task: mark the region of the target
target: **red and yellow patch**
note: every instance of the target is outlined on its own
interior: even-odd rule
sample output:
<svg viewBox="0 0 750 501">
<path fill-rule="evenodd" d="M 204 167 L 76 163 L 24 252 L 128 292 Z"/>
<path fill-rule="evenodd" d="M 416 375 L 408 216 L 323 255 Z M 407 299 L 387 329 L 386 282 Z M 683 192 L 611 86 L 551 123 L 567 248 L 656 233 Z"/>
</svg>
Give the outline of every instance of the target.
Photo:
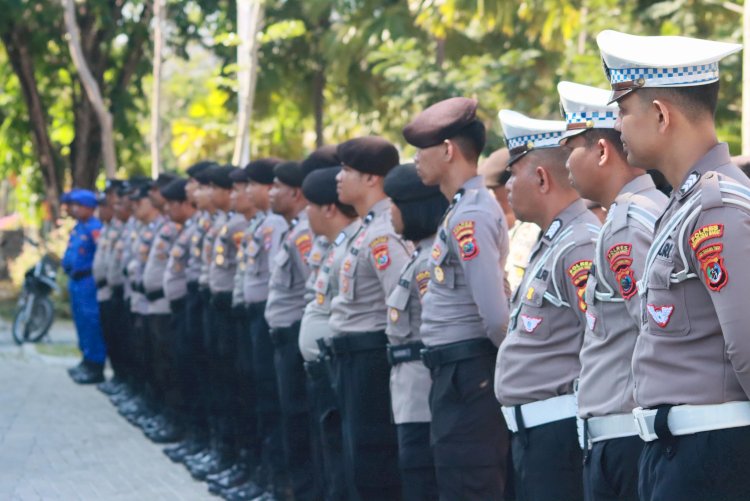
<svg viewBox="0 0 750 501">
<path fill-rule="evenodd" d="M 245 234 L 241 231 L 237 231 L 239 232 L 235 232 L 232 236 L 232 239 L 234 243 L 237 248 L 241 247 L 242 242 L 244 235 Z"/>
<path fill-rule="evenodd" d="M 728 274 L 724 265 L 724 261 L 721 255 L 723 248 L 723 244 L 712 244 L 704 247 L 696 252 L 696 256 L 699 260 L 701 269 L 703 273 L 706 284 L 710 290 L 718 292 L 728 283 Z"/>
<path fill-rule="evenodd" d="M 295 246 L 296 246 L 300 255 L 306 263 L 309 256 L 309 254 L 312 248 L 312 238 L 308 233 L 304 233 L 296 238 L 295 242 Z"/>
<path fill-rule="evenodd" d="M 92 239 L 96 242 L 98 239 L 100 235 L 100 231 L 99 229 L 95 229 L 91 231 Z"/>
<path fill-rule="evenodd" d="M 586 304 L 584 299 L 584 295 L 589 273 L 592 267 L 593 263 L 591 260 L 581 260 L 571 265 L 567 271 L 571 279 L 572 283 L 577 290 L 578 304 L 579 309 L 584 313 L 586 310 Z"/>
<path fill-rule="evenodd" d="M 693 233 L 690 238 L 690 242 L 691 248 L 695 251 L 704 241 L 714 238 L 719 238 L 723 236 L 724 227 L 723 224 L 710 224 L 712 225 L 707 225 L 700 228 Z"/>
<path fill-rule="evenodd" d="M 388 245 L 388 236 L 382 236 L 375 239 L 370 243 L 370 247 L 375 263 L 376 268 L 380 271 L 387 269 L 391 262 Z"/>
<path fill-rule="evenodd" d="M 426 292 L 427 288 L 430 278 L 430 270 L 424 270 L 426 271 L 419 272 L 416 276 L 417 285 L 420 297 L 424 296 Z"/>
<path fill-rule="evenodd" d="M 432 248 L 431 252 L 431 256 L 434 261 L 436 261 L 440 258 L 441 254 L 441 249 L 439 245 L 435 244 Z"/>
<path fill-rule="evenodd" d="M 462 260 L 467 261 L 474 259 L 479 253 L 479 248 L 475 238 L 475 221 L 463 221 L 455 226 L 453 229 L 453 233 L 459 245 L 459 249 Z"/>
<path fill-rule="evenodd" d="M 629 299 L 633 297 L 637 291 L 636 280 L 631 267 L 633 259 L 629 257 L 632 249 L 632 244 L 621 243 L 613 246 L 607 251 L 607 258 L 609 262 L 610 268 L 614 273 L 623 299 Z"/>
</svg>

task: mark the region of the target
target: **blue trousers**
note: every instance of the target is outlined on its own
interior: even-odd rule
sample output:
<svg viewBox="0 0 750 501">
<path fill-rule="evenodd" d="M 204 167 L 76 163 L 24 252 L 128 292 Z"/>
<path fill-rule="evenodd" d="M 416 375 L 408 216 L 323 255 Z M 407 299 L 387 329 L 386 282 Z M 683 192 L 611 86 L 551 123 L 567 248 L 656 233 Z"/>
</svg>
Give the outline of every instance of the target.
<svg viewBox="0 0 750 501">
<path fill-rule="evenodd" d="M 96 297 L 96 286 L 93 277 L 89 276 L 78 280 L 69 279 L 69 292 L 73 317 L 78 336 L 79 348 L 83 355 L 84 360 L 99 364 L 104 364 L 106 357 L 106 351 L 100 322 L 99 307 Z"/>
</svg>

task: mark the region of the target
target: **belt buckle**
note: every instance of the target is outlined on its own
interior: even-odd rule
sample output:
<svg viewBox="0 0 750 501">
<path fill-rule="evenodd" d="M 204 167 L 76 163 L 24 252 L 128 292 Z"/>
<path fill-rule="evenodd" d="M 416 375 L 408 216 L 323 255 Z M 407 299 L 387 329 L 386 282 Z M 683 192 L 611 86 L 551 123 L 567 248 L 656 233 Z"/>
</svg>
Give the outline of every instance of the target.
<svg viewBox="0 0 750 501">
<path fill-rule="evenodd" d="M 650 432 L 647 419 L 656 415 L 656 410 L 643 409 L 639 407 L 632 410 L 634 418 L 637 432 L 641 439 L 646 442 L 656 441 L 658 437 L 655 432 Z"/>
<path fill-rule="evenodd" d="M 515 412 L 513 406 L 509 407 L 501 406 L 501 412 L 505 420 L 506 427 L 513 433 L 518 433 L 518 425 L 516 421 Z"/>
<path fill-rule="evenodd" d="M 420 350 L 420 358 L 421 358 L 424 365 L 429 369 L 433 369 L 433 361 L 431 356 L 430 349 L 425 347 Z"/>
</svg>

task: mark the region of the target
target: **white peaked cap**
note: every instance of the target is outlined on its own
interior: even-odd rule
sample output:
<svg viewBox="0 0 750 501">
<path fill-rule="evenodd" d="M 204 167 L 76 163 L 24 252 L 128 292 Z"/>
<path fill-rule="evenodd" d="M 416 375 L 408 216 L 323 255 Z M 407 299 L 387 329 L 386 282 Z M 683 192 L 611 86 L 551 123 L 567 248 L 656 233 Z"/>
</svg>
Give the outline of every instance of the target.
<svg viewBox="0 0 750 501">
<path fill-rule="evenodd" d="M 566 129 L 566 122 L 562 121 L 532 119 L 515 111 L 503 109 L 499 113 L 499 117 L 510 155 L 508 166 L 533 149 L 557 147 L 562 136 Z"/>
<path fill-rule="evenodd" d="M 563 135 L 563 139 L 576 135 L 593 128 L 613 129 L 620 110 L 616 103 L 610 103 L 611 91 L 566 81 L 559 83 L 557 87 L 560 98 L 561 112 L 565 118 L 567 131 Z"/>
</svg>

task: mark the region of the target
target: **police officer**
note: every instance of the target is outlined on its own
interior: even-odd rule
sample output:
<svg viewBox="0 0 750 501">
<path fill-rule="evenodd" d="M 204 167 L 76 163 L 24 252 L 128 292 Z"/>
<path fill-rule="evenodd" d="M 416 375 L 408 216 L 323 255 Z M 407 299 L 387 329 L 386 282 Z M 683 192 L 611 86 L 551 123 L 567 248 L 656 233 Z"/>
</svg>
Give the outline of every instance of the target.
<svg viewBox="0 0 750 501">
<path fill-rule="evenodd" d="M 384 191 L 391 199 L 391 217 L 395 232 L 414 245 L 415 249 L 402 271 L 397 285 L 387 298 L 388 320 L 386 331 L 389 340 L 388 357 L 391 367 L 390 385 L 393 417 L 397 427 L 399 446 L 399 464 L 401 471 L 403 501 L 424 501 L 437 499 L 438 495 L 434 461 L 430 444 L 430 414 L 428 398 L 431 386 L 430 372 L 421 360 L 421 350 L 425 347 L 420 338 L 421 300 L 427 290 L 431 272 L 429 257 L 440 220 L 449 205 L 438 186 L 424 186 L 413 164 L 403 164 L 390 171 L 384 180 Z"/>
<path fill-rule="evenodd" d="M 422 302 L 422 322 L 420 333 L 426 348 L 422 360 L 430 370 L 433 384 L 430 395 L 431 435 L 440 499 L 498 500 L 503 496 L 507 446 L 507 436 L 497 402 L 492 393 L 492 375 L 497 346 L 503 338 L 508 317 L 508 307 L 503 268 L 508 254 L 507 224 L 500 208 L 477 174 L 477 160 L 485 144 L 485 128 L 476 116 L 477 100 L 459 97 L 439 102 L 420 113 L 403 131 L 406 140 L 418 148 L 415 160 L 418 173 L 426 186 L 439 185 L 442 193 L 451 202 L 442 220 L 430 254 L 430 280 Z"/>
<path fill-rule="evenodd" d="M 667 198 L 659 191 L 646 171 L 627 163 L 619 134 L 614 128 L 618 110 L 616 104 L 608 104 L 610 91 L 562 81 L 558 88 L 567 126 L 561 143 L 570 153 L 567 163 L 573 185 L 582 196 L 607 208 L 607 217 L 596 242 L 594 262 L 586 287 L 586 329 L 580 357 L 582 367 L 578 389 L 578 415 L 586 421 L 583 430 L 584 458 L 584 495 L 587 500 L 637 500 L 637 463 L 642 447 L 632 416 L 633 407 L 631 360 L 640 325 L 641 312 L 636 283 L 642 276 L 646 253 L 653 238 L 654 224 L 666 205 Z"/>
<path fill-rule="evenodd" d="M 502 411 L 512 436 L 511 442 L 517 497 L 521 500 L 582 499 L 582 457 L 577 438 L 574 382 L 580 371 L 579 352 L 584 334 L 586 305 L 583 296 L 590 271 L 593 265 L 594 241 L 599 229 L 599 223 L 570 183 L 565 165 L 568 152 L 557 144 L 566 126 L 564 122 L 531 119 L 510 110 L 501 110 L 500 118 L 510 152 L 510 199 L 517 218 L 536 223 L 545 232 L 533 249 L 521 284 L 513 295 L 508 333 L 498 352 L 495 382 L 496 396 L 503 406 Z"/>
<path fill-rule="evenodd" d="M 73 316 L 78 336 L 79 348 L 83 355 L 83 359 L 76 370 L 71 371 L 71 377 L 77 384 L 90 384 L 102 382 L 104 378 L 103 371 L 106 358 L 106 350 L 102 334 L 98 307 L 96 286 L 92 273 L 93 260 L 102 225 L 94 215 L 97 204 L 96 196 L 92 191 L 79 189 L 69 195 L 71 214 L 78 221 L 72 230 L 62 262 L 62 266 L 69 278 L 69 291 Z"/>
<path fill-rule="evenodd" d="M 620 131 L 629 164 L 652 167 L 662 173 L 673 188 L 666 210 L 659 219 L 638 288 L 642 303 L 641 333 L 634 349 L 633 362 L 637 426 L 645 444 L 639 463 L 639 496 L 641 500 L 714 499 L 750 499 L 750 478 L 745 474 L 750 466 L 750 380 L 747 369 L 750 356 L 747 333 L 748 318 L 746 300 L 750 283 L 745 277 L 750 219 L 750 181 L 731 161 L 727 145 L 717 140 L 714 122 L 719 85 L 718 60 L 741 49 L 739 45 L 679 37 L 642 37 L 606 30 L 596 37 L 620 112 L 615 128 Z"/>
<path fill-rule="evenodd" d="M 311 272 L 313 297 L 306 305 L 301 323 L 299 339 L 299 349 L 305 361 L 305 369 L 307 376 L 307 391 L 310 402 L 315 470 L 322 482 L 322 498 L 328 501 L 340 501 L 347 500 L 341 441 L 341 418 L 328 369 L 328 353 L 319 349 L 319 343 L 333 335 L 329 323 L 331 301 L 339 290 L 338 275 L 347 245 L 361 223 L 353 207 L 341 203 L 336 192 L 336 177 L 342 167 L 336 166 L 317 170 L 306 177 L 302 186 L 303 193 L 308 202 L 307 211 L 312 231 L 332 243 L 322 252 L 320 268 L 315 272 Z"/>
<path fill-rule="evenodd" d="M 397 439 L 390 413 L 391 407 L 388 380 L 390 370 L 385 352 L 387 315 L 385 302 L 387 294 L 397 285 L 400 271 L 408 259 L 409 249 L 393 230 L 390 220 L 390 203 L 383 190 L 383 180 L 386 174 L 399 163 L 398 151 L 391 143 L 380 137 L 370 136 L 352 139 L 339 145 L 337 152 L 343 167 L 337 178 L 339 198 L 341 202 L 352 205 L 363 222 L 348 247 L 339 274 L 339 290 L 331 304 L 330 325 L 335 334 L 331 341 L 333 355 L 334 385 L 341 408 L 345 473 L 350 499 L 400 499 L 400 482 L 397 466 Z"/>
</svg>

